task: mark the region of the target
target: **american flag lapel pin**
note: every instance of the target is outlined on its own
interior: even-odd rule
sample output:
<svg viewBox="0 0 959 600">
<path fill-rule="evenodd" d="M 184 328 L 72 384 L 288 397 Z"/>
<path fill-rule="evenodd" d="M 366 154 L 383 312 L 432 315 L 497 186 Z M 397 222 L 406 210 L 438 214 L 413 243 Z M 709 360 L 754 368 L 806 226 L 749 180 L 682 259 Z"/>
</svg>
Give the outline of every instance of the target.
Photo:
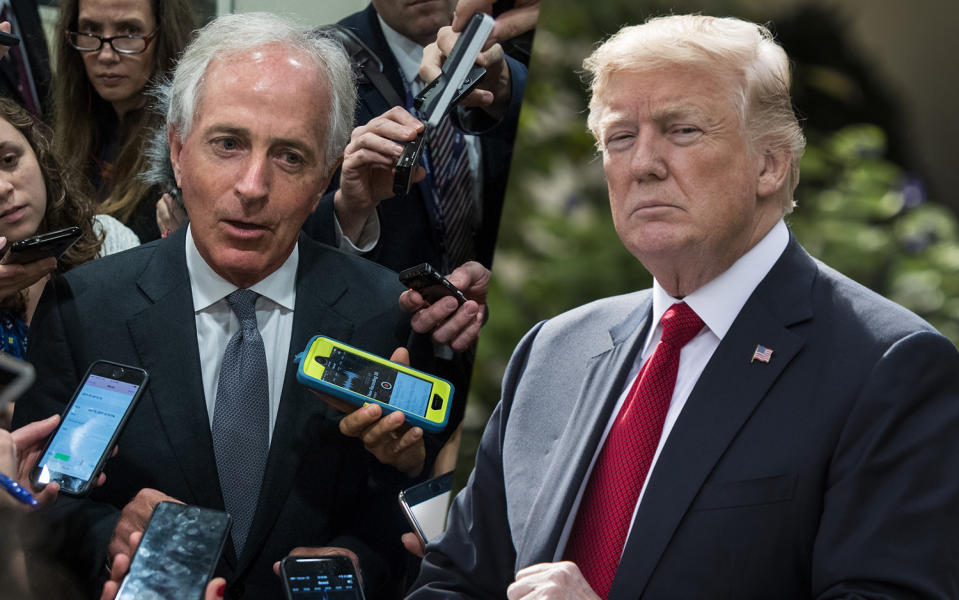
<svg viewBox="0 0 959 600">
<path fill-rule="evenodd" d="M 755 350 L 750 361 L 750 363 L 757 361 L 757 360 L 764 363 L 769 363 L 774 349 L 766 347 L 762 345 L 757 345 Z"/>
</svg>

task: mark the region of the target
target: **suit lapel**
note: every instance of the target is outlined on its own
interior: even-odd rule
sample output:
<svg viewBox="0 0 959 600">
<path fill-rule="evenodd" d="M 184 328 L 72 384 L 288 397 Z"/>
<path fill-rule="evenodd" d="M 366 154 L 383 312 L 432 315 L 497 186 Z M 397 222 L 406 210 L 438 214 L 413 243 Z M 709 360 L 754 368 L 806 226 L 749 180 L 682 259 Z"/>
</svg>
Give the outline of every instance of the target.
<svg viewBox="0 0 959 600">
<path fill-rule="evenodd" d="M 297 364 L 293 360 L 295 355 L 304 350 L 310 338 L 319 333 L 338 339 L 350 339 L 354 323 L 335 307 L 339 298 L 346 292 L 348 285 L 343 273 L 329 264 L 330 252 L 311 242 L 306 242 L 302 233 L 300 238 L 296 296 L 291 343 L 281 399 L 272 437 L 269 457 L 255 515 L 238 568 L 239 573 L 250 566 L 273 527 L 296 479 L 297 472 L 304 453 L 311 445 L 311 438 L 321 433 L 305 426 L 315 414 L 327 414 L 328 407 L 296 381 Z M 324 478 L 323 473 L 310 473 L 311 477 Z M 328 464 L 336 464 L 332 456 Z"/>
<path fill-rule="evenodd" d="M 176 234 L 159 244 L 153 258 L 137 281 L 138 288 L 153 304 L 129 320 L 128 327 L 138 354 L 152 381 L 146 392 L 155 407 L 160 423 L 192 493 L 193 498 L 180 498 L 186 502 L 222 509 L 223 503 L 217 479 L 209 476 L 216 471 L 208 416 L 202 384 L 191 288 L 185 261 L 185 227 Z"/>
<path fill-rule="evenodd" d="M 648 330 L 652 301 L 647 297 L 627 318 L 609 330 L 603 340 L 585 354 L 587 358 L 583 370 L 585 376 L 566 427 L 553 447 L 562 450 L 561 457 L 552 461 L 546 473 L 542 477 L 538 493 L 530 507 L 526 533 L 518 538 L 522 540 L 517 550 L 517 568 L 542 562 L 551 562 L 581 483 L 586 477 L 589 466 L 616 402 L 623 389 L 636 353 Z M 569 490 L 564 495 L 556 490 Z"/>
<path fill-rule="evenodd" d="M 804 338 L 788 328 L 811 317 L 810 292 L 816 269 L 811 259 L 792 238 L 783 255 L 746 303 L 710 360 L 693 390 L 660 455 L 626 543 L 621 564 L 609 594 L 610 599 L 632 599 L 641 596 L 657 564 L 689 507 L 716 464 L 774 382 L 804 344 Z M 775 350 L 769 363 L 750 360 L 758 343 Z"/>
</svg>

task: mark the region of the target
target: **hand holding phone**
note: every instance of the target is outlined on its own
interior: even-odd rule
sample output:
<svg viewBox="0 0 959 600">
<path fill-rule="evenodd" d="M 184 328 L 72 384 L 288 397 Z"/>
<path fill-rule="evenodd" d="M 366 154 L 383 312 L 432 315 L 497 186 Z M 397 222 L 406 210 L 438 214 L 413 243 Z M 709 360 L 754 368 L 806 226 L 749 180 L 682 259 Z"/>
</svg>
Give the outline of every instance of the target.
<svg viewBox="0 0 959 600">
<path fill-rule="evenodd" d="M 13 263 L 20 264 L 32 263 L 43 258 L 53 257 L 58 258 L 81 237 L 82 233 L 79 227 L 73 226 L 55 231 L 33 236 L 14 243 L 9 248 L 0 260 L 0 264 L 9 264 Z"/>
<path fill-rule="evenodd" d="M 466 350 L 476 342 L 487 315 L 485 302 L 490 280 L 490 271 L 478 262 L 469 261 L 455 269 L 447 278 L 443 278 L 427 265 L 419 265 L 403 272 L 401 279 L 411 290 L 402 293 L 398 301 L 402 310 L 412 313 L 411 324 L 414 331 L 421 334 L 429 333 L 434 342 L 449 345 L 453 350 L 460 351 Z M 451 306 L 449 301 L 441 302 L 446 295 L 457 297 L 457 304 Z M 421 267 L 427 267 L 434 274 L 422 275 Z M 408 273 L 420 273 L 415 278 L 403 277 Z"/>
<path fill-rule="evenodd" d="M 204 595 L 223 548 L 232 520 L 229 514 L 222 511 L 170 502 L 159 502 L 155 508 L 117 595 L 117 600 L 133 600 L 139 598 L 172 598 L 188 600 L 200 600 Z"/>
<path fill-rule="evenodd" d="M 451 496 L 453 472 L 451 471 L 400 492 L 398 500 L 403 511 L 415 534 L 423 546 L 436 538 L 446 530 L 446 518 Z"/>
<path fill-rule="evenodd" d="M 59 484 L 61 492 L 79 496 L 87 494 L 93 487 L 123 427 L 136 405 L 148 380 L 146 370 L 107 361 L 96 361 L 90 367 L 74 394 L 56 431 L 47 444 L 31 473 L 31 480 L 38 488 L 54 481 Z"/>
</svg>

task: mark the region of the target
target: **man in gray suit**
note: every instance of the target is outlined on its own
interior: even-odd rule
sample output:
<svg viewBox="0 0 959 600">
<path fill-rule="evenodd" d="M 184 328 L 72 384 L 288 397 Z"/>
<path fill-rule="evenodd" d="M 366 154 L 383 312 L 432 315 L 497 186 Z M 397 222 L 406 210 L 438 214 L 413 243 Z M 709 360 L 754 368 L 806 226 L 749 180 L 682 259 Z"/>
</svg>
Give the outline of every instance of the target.
<svg viewBox="0 0 959 600">
<path fill-rule="evenodd" d="M 502 398 L 485 431 L 468 485 L 453 504 L 446 534 L 429 547 L 412 598 L 450 597 L 569 598 L 956 598 L 959 592 L 959 356 L 952 344 L 921 319 L 812 259 L 795 241 L 782 219 L 791 210 L 804 141 L 790 103 L 788 58 L 764 27 L 734 19 L 673 15 L 624 29 L 605 42 L 584 64 L 592 77 L 589 125 L 602 153 L 616 232 L 629 251 L 655 276 L 654 289 L 596 301 L 539 324 L 519 343 L 504 377 Z"/>
<path fill-rule="evenodd" d="M 354 557 L 374 597 L 391 593 L 386 585 L 403 555 L 399 539 L 405 527 L 395 499 L 397 491 L 423 470 L 426 451 L 422 430 L 404 428 L 400 414 L 383 417 L 371 406 L 343 417 L 296 382 L 293 358 L 318 333 L 387 357 L 410 340 L 410 320 L 396 304 L 403 289 L 392 271 L 309 240 L 299 232 L 339 163 L 352 128 L 355 85 L 349 60 L 337 43 L 313 36 L 280 18 L 261 14 L 236 14 L 214 20 L 201 31 L 182 56 L 170 87 L 168 122 L 172 164 L 191 223 L 171 237 L 81 267 L 49 285 L 34 318 L 29 355 L 38 372 L 38 383 L 16 407 L 15 421 L 23 424 L 62 410 L 89 364 L 101 358 L 144 368 L 151 378 L 119 441 L 119 453 L 106 465 L 108 483 L 80 501 L 61 498 L 55 515 L 67 540 L 65 561 L 93 583 L 115 557 L 129 557 L 132 534 L 142 531 L 157 501 L 173 500 L 230 511 L 234 518 L 231 537 L 217 572 L 229 579 L 228 598 L 281 598 L 284 593 L 272 565 L 298 546 Z M 426 340 L 425 362 L 433 355 Z M 113 564 L 115 576 L 126 564 Z"/>
</svg>

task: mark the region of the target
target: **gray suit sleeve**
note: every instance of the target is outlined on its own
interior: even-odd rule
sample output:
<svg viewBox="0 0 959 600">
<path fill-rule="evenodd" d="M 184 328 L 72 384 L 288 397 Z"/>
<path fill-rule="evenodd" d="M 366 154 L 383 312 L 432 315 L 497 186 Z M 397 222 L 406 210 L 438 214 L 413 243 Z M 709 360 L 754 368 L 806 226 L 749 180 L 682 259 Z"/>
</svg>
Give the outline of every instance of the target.
<svg viewBox="0 0 959 600">
<path fill-rule="evenodd" d="M 475 466 L 463 491 L 458 494 L 448 516 L 446 533 L 435 542 L 428 545 L 419 576 L 412 587 L 408 598 L 419 600 L 431 598 L 504 598 L 507 586 L 514 581 L 516 556 L 507 516 L 507 501 L 503 477 L 503 439 L 512 405 L 513 394 L 525 368 L 529 351 L 540 324 L 528 333 L 515 350 L 504 377 L 501 402 L 496 407 L 487 425 L 478 448 Z"/>
</svg>

